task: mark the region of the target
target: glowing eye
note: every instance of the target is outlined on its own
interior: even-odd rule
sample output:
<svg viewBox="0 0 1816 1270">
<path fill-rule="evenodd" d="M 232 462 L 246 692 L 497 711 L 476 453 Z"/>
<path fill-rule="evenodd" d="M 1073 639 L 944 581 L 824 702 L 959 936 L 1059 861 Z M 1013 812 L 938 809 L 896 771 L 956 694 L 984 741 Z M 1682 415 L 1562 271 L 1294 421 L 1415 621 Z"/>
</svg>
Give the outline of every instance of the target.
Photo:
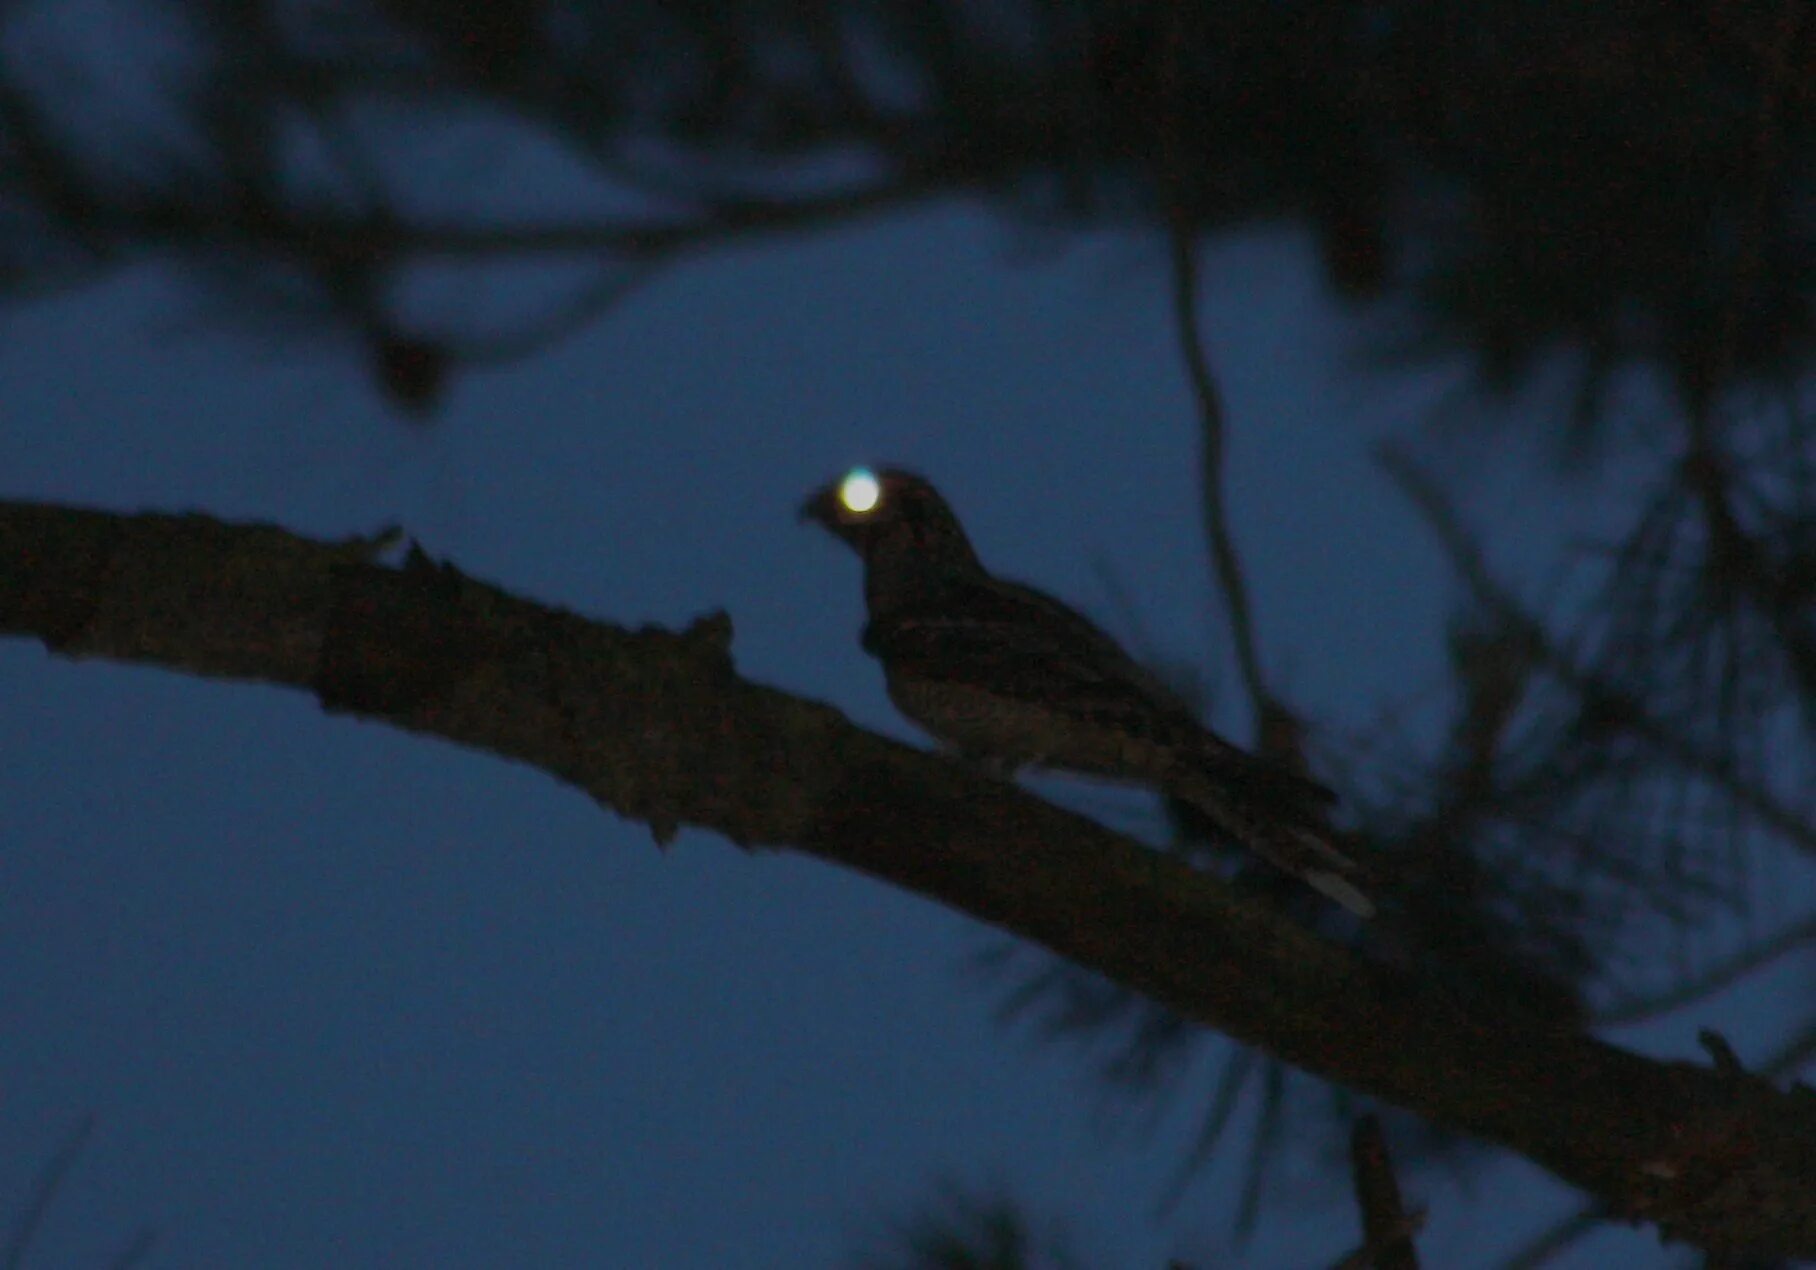
<svg viewBox="0 0 1816 1270">
<path fill-rule="evenodd" d="M 863 467 L 852 470 L 840 484 L 838 495 L 840 501 L 847 510 L 857 514 L 868 513 L 876 507 L 881 495 L 881 487 L 873 473 Z"/>
</svg>

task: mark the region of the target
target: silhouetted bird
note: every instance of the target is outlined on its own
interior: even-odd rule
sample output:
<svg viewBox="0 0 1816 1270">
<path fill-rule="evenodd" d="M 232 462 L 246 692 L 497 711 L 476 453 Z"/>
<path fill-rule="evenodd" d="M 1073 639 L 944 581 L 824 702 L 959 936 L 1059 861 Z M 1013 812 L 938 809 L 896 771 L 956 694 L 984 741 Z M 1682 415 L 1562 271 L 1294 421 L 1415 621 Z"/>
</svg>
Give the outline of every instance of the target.
<svg viewBox="0 0 1816 1270">
<path fill-rule="evenodd" d="M 864 562 L 868 620 L 862 646 L 882 662 L 890 698 L 903 713 L 943 743 L 1004 773 L 1032 765 L 1146 784 L 1199 808 L 1223 834 L 1365 918 L 1375 907 L 1349 879 L 1358 866 L 1333 844 L 1325 813 L 1334 796 L 1326 788 L 1284 767 L 1243 752 L 1209 731 L 1182 702 L 1086 618 L 1040 591 L 994 577 L 983 567 L 952 510 L 927 480 L 905 471 L 858 469 L 812 496 L 801 510 L 854 549 Z"/>
</svg>

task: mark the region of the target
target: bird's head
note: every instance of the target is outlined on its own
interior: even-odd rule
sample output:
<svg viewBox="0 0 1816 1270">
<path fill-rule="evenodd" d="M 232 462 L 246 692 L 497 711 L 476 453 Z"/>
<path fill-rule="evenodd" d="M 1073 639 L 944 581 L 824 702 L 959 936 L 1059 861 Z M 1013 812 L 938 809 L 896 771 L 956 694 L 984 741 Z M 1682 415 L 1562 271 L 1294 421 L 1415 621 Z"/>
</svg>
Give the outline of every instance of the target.
<svg viewBox="0 0 1816 1270">
<path fill-rule="evenodd" d="M 801 508 L 801 518 L 815 521 L 853 548 L 868 565 L 890 567 L 938 567 L 962 569 L 978 567 L 977 558 L 961 525 L 941 495 L 924 478 L 904 470 L 857 468 L 814 493 Z"/>
</svg>

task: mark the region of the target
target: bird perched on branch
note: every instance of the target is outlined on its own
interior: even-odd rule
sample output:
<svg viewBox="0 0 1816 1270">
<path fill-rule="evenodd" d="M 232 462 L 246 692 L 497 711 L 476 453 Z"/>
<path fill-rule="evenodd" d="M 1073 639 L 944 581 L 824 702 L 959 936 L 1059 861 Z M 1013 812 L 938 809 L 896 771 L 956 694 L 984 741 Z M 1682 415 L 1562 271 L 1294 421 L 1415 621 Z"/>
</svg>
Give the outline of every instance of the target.
<svg viewBox="0 0 1816 1270">
<path fill-rule="evenodd" d="M 1086 618 L 1040 591 L 995 577 L 983 567 L 953 511 L 927 480 L 906 471 L 857 469 L 811 496 L 801 511 L 855 550 L 862 560 L 868 619 L 862 645 L 883 664 L 890 698 L 905 715 L 947 746 L 1005 773 L 1027 765 L 1147 784 L 1200 809 L 1223 834 L 1362 917 L 1372 916 L 1375 907 L 1350 879 L 1359 867 L 1333 843 L 1325 814 L 1334 797 L 1329 790 L 1285 767 L 1248 754 L 1208 731 L 1182 702 Z"/>
</svg>

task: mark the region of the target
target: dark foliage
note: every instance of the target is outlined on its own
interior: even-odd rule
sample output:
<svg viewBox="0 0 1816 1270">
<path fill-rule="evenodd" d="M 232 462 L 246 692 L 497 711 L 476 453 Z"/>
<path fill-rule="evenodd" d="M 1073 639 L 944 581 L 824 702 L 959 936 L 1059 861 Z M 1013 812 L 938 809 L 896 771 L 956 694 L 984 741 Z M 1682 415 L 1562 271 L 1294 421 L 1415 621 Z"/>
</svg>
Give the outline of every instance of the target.
<svg viewBox="0 0 1816 1270">
<path fill-rule="evenodd" d="M 1812 93 L 1816 23 L 1796 0 L 1650 0 L 1598 5 L 1392 2 L 1091 3 L 1026 0 L 979 4 L 748 0 L 733 4 L 528 0 L 174 0 L 122 10 L 108 47 L 73 47 L 59 36 L 55 4 L 14 0 L 0 26 L 0 286 L 14 295 L 65 284 L 153 252 L 220 274 L 223 261 L 314 289 L 325 319 L 373 327 L 407 271 L 441 264 L 476 268 L 533 254 L 644 261 L 759 230 L 808 226 L 869 209 L 968 191 L 1044 224 L 1153 223 L 1161 187 L 1194 231 L 1283 216 L 1309 227 L 1336 292 L 1406 304 L 1415 347 L 1466 352 L 1486 382 L 1510 387 L 1556 350 L 1580 357 L 1582 426 L 1599 422 L 1618 371 L 1649 366 L 1698 402 L 1739 378 L 1785 378 L 1810 353 Z M 638 216 L 500 209 L 494 201 L 450 195 L 432 156 L 478 134 L 557 151 L 613 192 L 648 199 Z"/>
</svg>

